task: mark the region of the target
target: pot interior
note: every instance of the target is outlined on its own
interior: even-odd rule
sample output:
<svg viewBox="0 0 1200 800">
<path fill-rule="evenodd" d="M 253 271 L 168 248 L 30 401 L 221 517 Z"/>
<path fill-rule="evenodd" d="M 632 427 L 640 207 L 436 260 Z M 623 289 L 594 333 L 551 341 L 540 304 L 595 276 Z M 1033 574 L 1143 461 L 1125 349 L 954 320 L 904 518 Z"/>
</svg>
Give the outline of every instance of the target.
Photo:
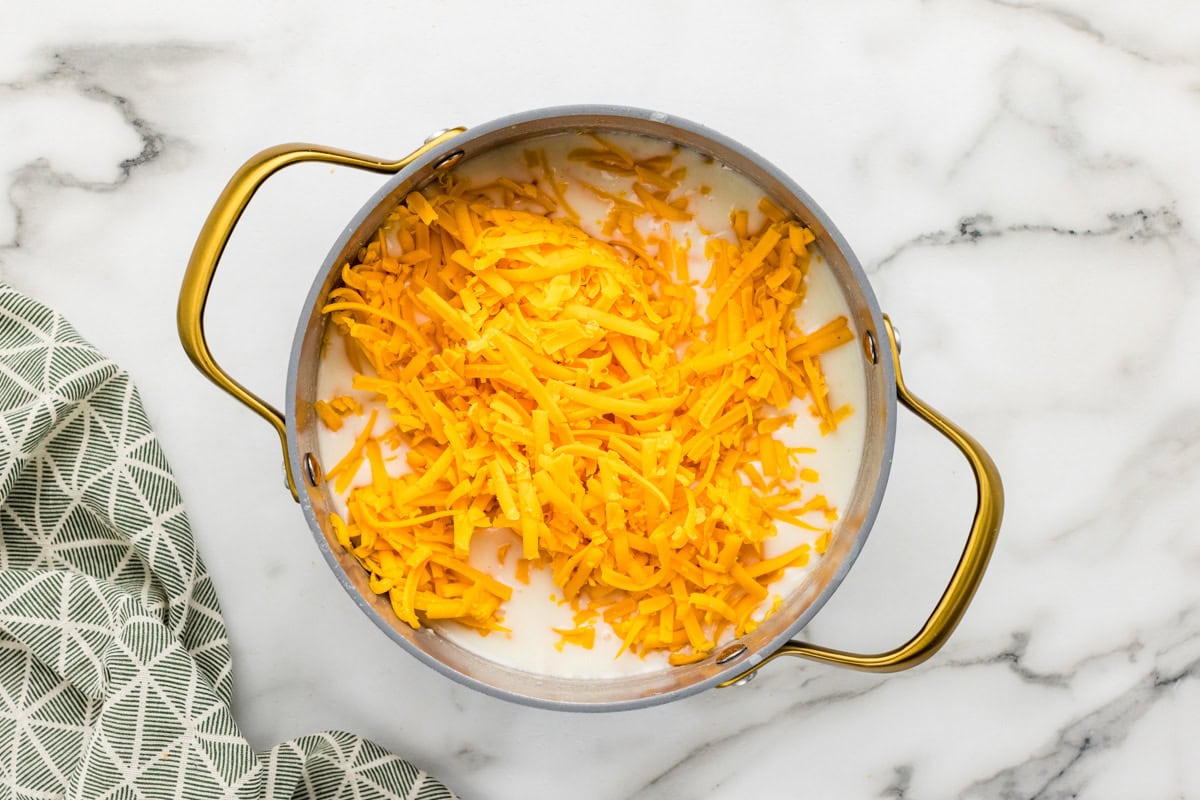
<svg viewBox="0 0 1200 800">
<path fill-rule="evenodd" d="M 287 404 L 289 456 L 294 475 L 302 477 L 301 504 L 325 557 L 354 600 L 387 634 L 421 660 L 454 679 L 488 693 L 535 706 L 584 710 L 608 710 L 650 705 L 683 696 L 731 678 L 768 655 L 802 628 L 835 590 L 862 547 L 880 503 L 891 458 L 895 424 L 895 380 L 881 314 L 862 269 L 842 237 L 815 203 L 783 173 L 741 146 L 703 127 L 659 113 L 625 108 L 580 107 L 544 110 L 502 119 L 457 136 L 415 162 L 389 181 L 350 223 L 318 273 L 299 324 L 291 358 Z M 416 631 L 396 617 L 386 595 L 377 596 L 368 588 L 368 576 L 355 559 L 339 545 L 329 522 L 332 488 L 320 479 L 317 433 L 320 424 L 312 407 L 317 397 L 317 375 L 327 328 L 319 309 L 339 279 L 339 268 L 372 238 L 395 203 L 438 178 L 439 172 L 515 142 L 529 143 L 547 135 L 588 132 L 633 134 L 655 138 L 699 152 L 748 178 L 777 206 L 803 223 L 816 235 L 815 249 L 826 261 L 847 304 L 858 341 L 843 346 L 857 349 L 866 387 L 865 422 L 866 430 L 850 502 L 841 508 L 828 549 L 805 580 L 785 598 L 783 606 L 751 633 L 724 645 L 699 662 L 626 677 L 576 679 L 532 674 L 489 660 L 463 648 L 427 625 Z"/>
</svg>

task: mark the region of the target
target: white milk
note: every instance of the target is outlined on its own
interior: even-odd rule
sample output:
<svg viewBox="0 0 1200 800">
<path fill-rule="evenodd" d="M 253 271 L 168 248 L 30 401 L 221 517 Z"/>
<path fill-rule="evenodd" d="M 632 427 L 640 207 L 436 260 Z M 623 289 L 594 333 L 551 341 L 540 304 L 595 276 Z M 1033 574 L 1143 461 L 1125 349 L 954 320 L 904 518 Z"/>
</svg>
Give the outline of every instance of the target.
<svg viewBox="0 0 1200 800">
<path fill-rule="evenodd" d="M 590 650 L 567 644 L 560 653 L 554 646 L 561 638 L 551 628 L 574 628 L 573 611 L 552 584 L 548 570 L 531 570 L 528 586 L 516 580 L 514 572 L 521 549 L 519 538 L 506 529 L 493 529 L 473 536 L 471 563 L 512 587 L 513 595 L 503 608 L 504 624 L 512 633 L 493 632 L 486 636 L 451 622 L 434 624 L 441 635 L 490 660 L 536 674 L 584 678 L 614 677 L 668 669 L 666 654 L 616 656 L 622 642 L 601 619 L 595 623 L 595 646 Z M 793 401 L 796 424 L 776 434 L 789 446 L 816 448 L 817 453 L 802 458 L 801 465 L 818 471 L 819 482 L 806 485 L 805 498 L 820 493 L 836 508 L 844 508 L 851 499 L 865 436 L 866 387 L 860 348 L 852 341 L 824 355 L 821 361 L 830 389 L 833 408 L 849 403 L 856 411 L 832 433 L 822 436 L 804 401 Z M 686 166 L 691 222 L 671 224 L 672 236 L 682 242 L 690 240 L 689 264 L 693 280 L 702 283 L 708 272 L 703 243 L 712 236 L 732 237 L 728 216 L 734 208 L 749 211 L 751 231 L 764 219 L 756 206 L 763 193 L 739 174 L 692 151 L 677 151 L 673 167 Z M 629 179 L 599 171 L 565 159 L 572 148 L 596 146 L 591 138 L 562 134 L 494 151 L 457 167 L 455 172 L 477 186 L 504 175 L 521 183 L 534 177 L 524 165 L 523 150 L 542 149 L 566 187 L 567 200 L 579 214 L 581 227 L 598 237 L 610 203 L 575 184 L 573 174 L 613 194 L 633 197 Z M 386 410 L 383 403 L 351 388 L 352 372 L 340 336 L 332 331 L 318 374 L 318 397 L 326 399 L 347 393 L 363 402 L 364 416 L 348 418 L 340 431 L 330 431 L 322 425 L 318 438 L 321 463 L 328 469 L 345 455 L 374 407 L 380 411 L 376 432 L 383 433 Z M 848 306 L 825 260 L 814 253 L 807 281 L 807 296 L 798 313 L 801 330 L 812 331 L 840 315 L 851 317 Z M 763 544 L 768 558 L 815 539 L 816 533 L 779 522 L 778 535 Z M 639 158 L 669 151 L 665 143 L 633 135 L 607 134 L 605 138 Z M 792 567 L 771 587 L 763 609 L 801 584 L 819 557 L 814 551 L 808 567 Z M 408 469 L 402 451 L 387 454 L 389 471 L 396 475 Z M 363 464 L 352 486 L 370 483 L 369 465 Z M 497 548 L 506 541 L 512 541 L 505 564 L 497 563 Z M 638 230 L 647 238 L 658 226 L 641 219 Z M 334 497 L 334 508 L 345 517 L 345 497 Z M 701 314 L 706 299 L 704 290 L 697 288 Z M 700 194 L 701 185 L 712 188 L 708 194 Z M 812 524 L 826 525 L 818 514 Z"/>
</svg>

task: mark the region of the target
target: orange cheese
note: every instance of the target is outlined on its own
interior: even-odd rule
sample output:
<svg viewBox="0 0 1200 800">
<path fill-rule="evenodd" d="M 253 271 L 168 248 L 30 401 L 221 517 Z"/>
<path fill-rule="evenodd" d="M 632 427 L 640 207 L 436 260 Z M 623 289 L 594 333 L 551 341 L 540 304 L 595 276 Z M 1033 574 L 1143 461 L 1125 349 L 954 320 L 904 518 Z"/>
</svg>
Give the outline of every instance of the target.
<svg viewBox="0 0 1200 800">
<path fill-rule="evenodd" d="M 844 317 L 808 333 L 798 330 L 795 311 L 802 300 L 812 234 L 767 200 L 760 206 L 767 223 L 752 231 L 744 211 L 731 218 L 737 241 L 709 241 L 711 298 L 702 317 L 688 273 L 686 245 L 671 238 L 670 222 L 692 219 L 669 155 L 640 160 L 600 137 L 598 147 L 575 150 L 570 159 L 632 179 L 636 201 L 614 196 L 605 240 L 580 230 L 559 178 L 538 152 L 525 155 L 546 179 L 538 184 L 507 179 L 472 189 L 451 179 L 437 192 L 413 192 L 390 215 L 377 236 L 342 272 L 343 281 L 324 308 L 363 366 L 354 387 L 374 393 L 387 407 L 386 417 L 371 418 L 347 455 L 327 474 L 341 492 L 365 459 L 373 480 L 349 492 L 347 519 L 334 518 L 334 534 L 371 574 L 371 588 L 388 596 L 398 617 L 414 627 L 432 619 L 452 619 L 482 631 L 503 630 L 504 603 L 512 589 L 471 564 L 474 531 L 508 527 L 519 545 L 518 578 L 526 582 L 529 566 L 548 568 L 564 600 L 576 609 L 577 628 L 556 630 L 564 644 L 592 647 L 596 624 L 608 624 L 630 651 L 668 651 L 674 664 L 705 656 L 727 630 L 742 636 L 762 622 L 769 583 L 829 545 L 828 529 L 808 525 L 800 515 L 816 512 L 832 523 L 837 512 L 802 488 L 816 473 L 795 463 L 808 451 L 783 445 L 776 433 L 792 419 L 782 411 L 793 398 L 805 398 L 826 431 L 851 411 L 832 403 L 819 355 L 854 338 Z M 772 558 L 764 557 L 764 542 L 776 534 L 777 519 L 816 528 L 822 538 Z M 405 444 L 411 472 L 393 478 L 385 472 L 380 442 Z M 319 419 L 335 429 L 354 408 L 337 400 L 315 404 Z M 631 221 L 646 214 L 659 221 L 664 236 L 645 240 Z"/>
</svg>

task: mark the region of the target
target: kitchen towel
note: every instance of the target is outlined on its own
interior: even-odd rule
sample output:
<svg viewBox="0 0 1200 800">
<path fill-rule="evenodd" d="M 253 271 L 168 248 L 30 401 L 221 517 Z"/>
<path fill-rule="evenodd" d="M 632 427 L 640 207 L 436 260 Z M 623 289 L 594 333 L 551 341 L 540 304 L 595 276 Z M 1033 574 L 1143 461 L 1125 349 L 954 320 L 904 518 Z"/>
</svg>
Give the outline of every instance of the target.
<svg viewBox="0 0 1200 800">
<path fill-rule="evenodd" d="M 431 776 L 363 738 L 337 731 L 308 735 L 256 753 L 242 736 L 231 712 L 231 661 L 226 630 L 215 592 L 193 540 L 177 486 L 129 375 L 85 342 L 60 315 L 9 287 L 0 285 L 0 798 L 401 798 L 439 800 L 455 796 Z"/>
</svg>

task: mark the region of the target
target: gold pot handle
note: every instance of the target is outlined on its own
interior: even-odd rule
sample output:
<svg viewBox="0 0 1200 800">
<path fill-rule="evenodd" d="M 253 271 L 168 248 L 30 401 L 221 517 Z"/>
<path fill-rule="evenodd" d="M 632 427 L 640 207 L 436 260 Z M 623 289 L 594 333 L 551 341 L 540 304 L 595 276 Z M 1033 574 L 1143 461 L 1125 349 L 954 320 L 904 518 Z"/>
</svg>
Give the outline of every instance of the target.
<svg viewBox="0 0 1200 800">
<path fill-rule="evenodd" d="M 235 226 L 253 195 L 271 175 L 292 164 L 316 161 L 382 173 L 395 173 L 428 151 L 465 130 L 460 127 L 446 130 L 428 139 L 421 147 L 399 160 L 391 161 L 311 144 L 288 144 L 272 147 L 253 156 L 234 174 L 217 200 L 202 228 L 192 252 L 182 284 L 177 312 L 177 324 L 184 350 L 198 369 L 218 386 L 268 421 L 278 434 L 282 445 L 288 486 L 294 498 L 298 498 L 296 483 L 291 473 L 287 450 L 285 417 L 281 412 L 233 379 L 214 359 L 208 347 L 203 328 L 203 316 L 213 277 L 223 252 Z"/>
<path fill-rule="evenodd" d="M 895 370 L 898 398 L 906 407 L 949 439 L 964 455 L 971 467 L 977 484 L 977 507 L 962 555 L 942 596 L 925 624 L 909 641 L 891 650 L 877 654 L 860 654 L 831 649 L 798 641 L 789 642 L 751 668 L 720 684 L 722 688 L 739 682 L 779 656 L 797 656 L 835 665 L 872 672 L 896 672 L 916 666 L 930 657 L 942 647 L 961 620 L 983 577 L 997 538 L 1003 511 L 1003 487 L 998 471 L 992 459 L 974 438 L 910 392 L 902 378 L 897 337 L 886 315 L 884 319 Z"/>
</svg>

